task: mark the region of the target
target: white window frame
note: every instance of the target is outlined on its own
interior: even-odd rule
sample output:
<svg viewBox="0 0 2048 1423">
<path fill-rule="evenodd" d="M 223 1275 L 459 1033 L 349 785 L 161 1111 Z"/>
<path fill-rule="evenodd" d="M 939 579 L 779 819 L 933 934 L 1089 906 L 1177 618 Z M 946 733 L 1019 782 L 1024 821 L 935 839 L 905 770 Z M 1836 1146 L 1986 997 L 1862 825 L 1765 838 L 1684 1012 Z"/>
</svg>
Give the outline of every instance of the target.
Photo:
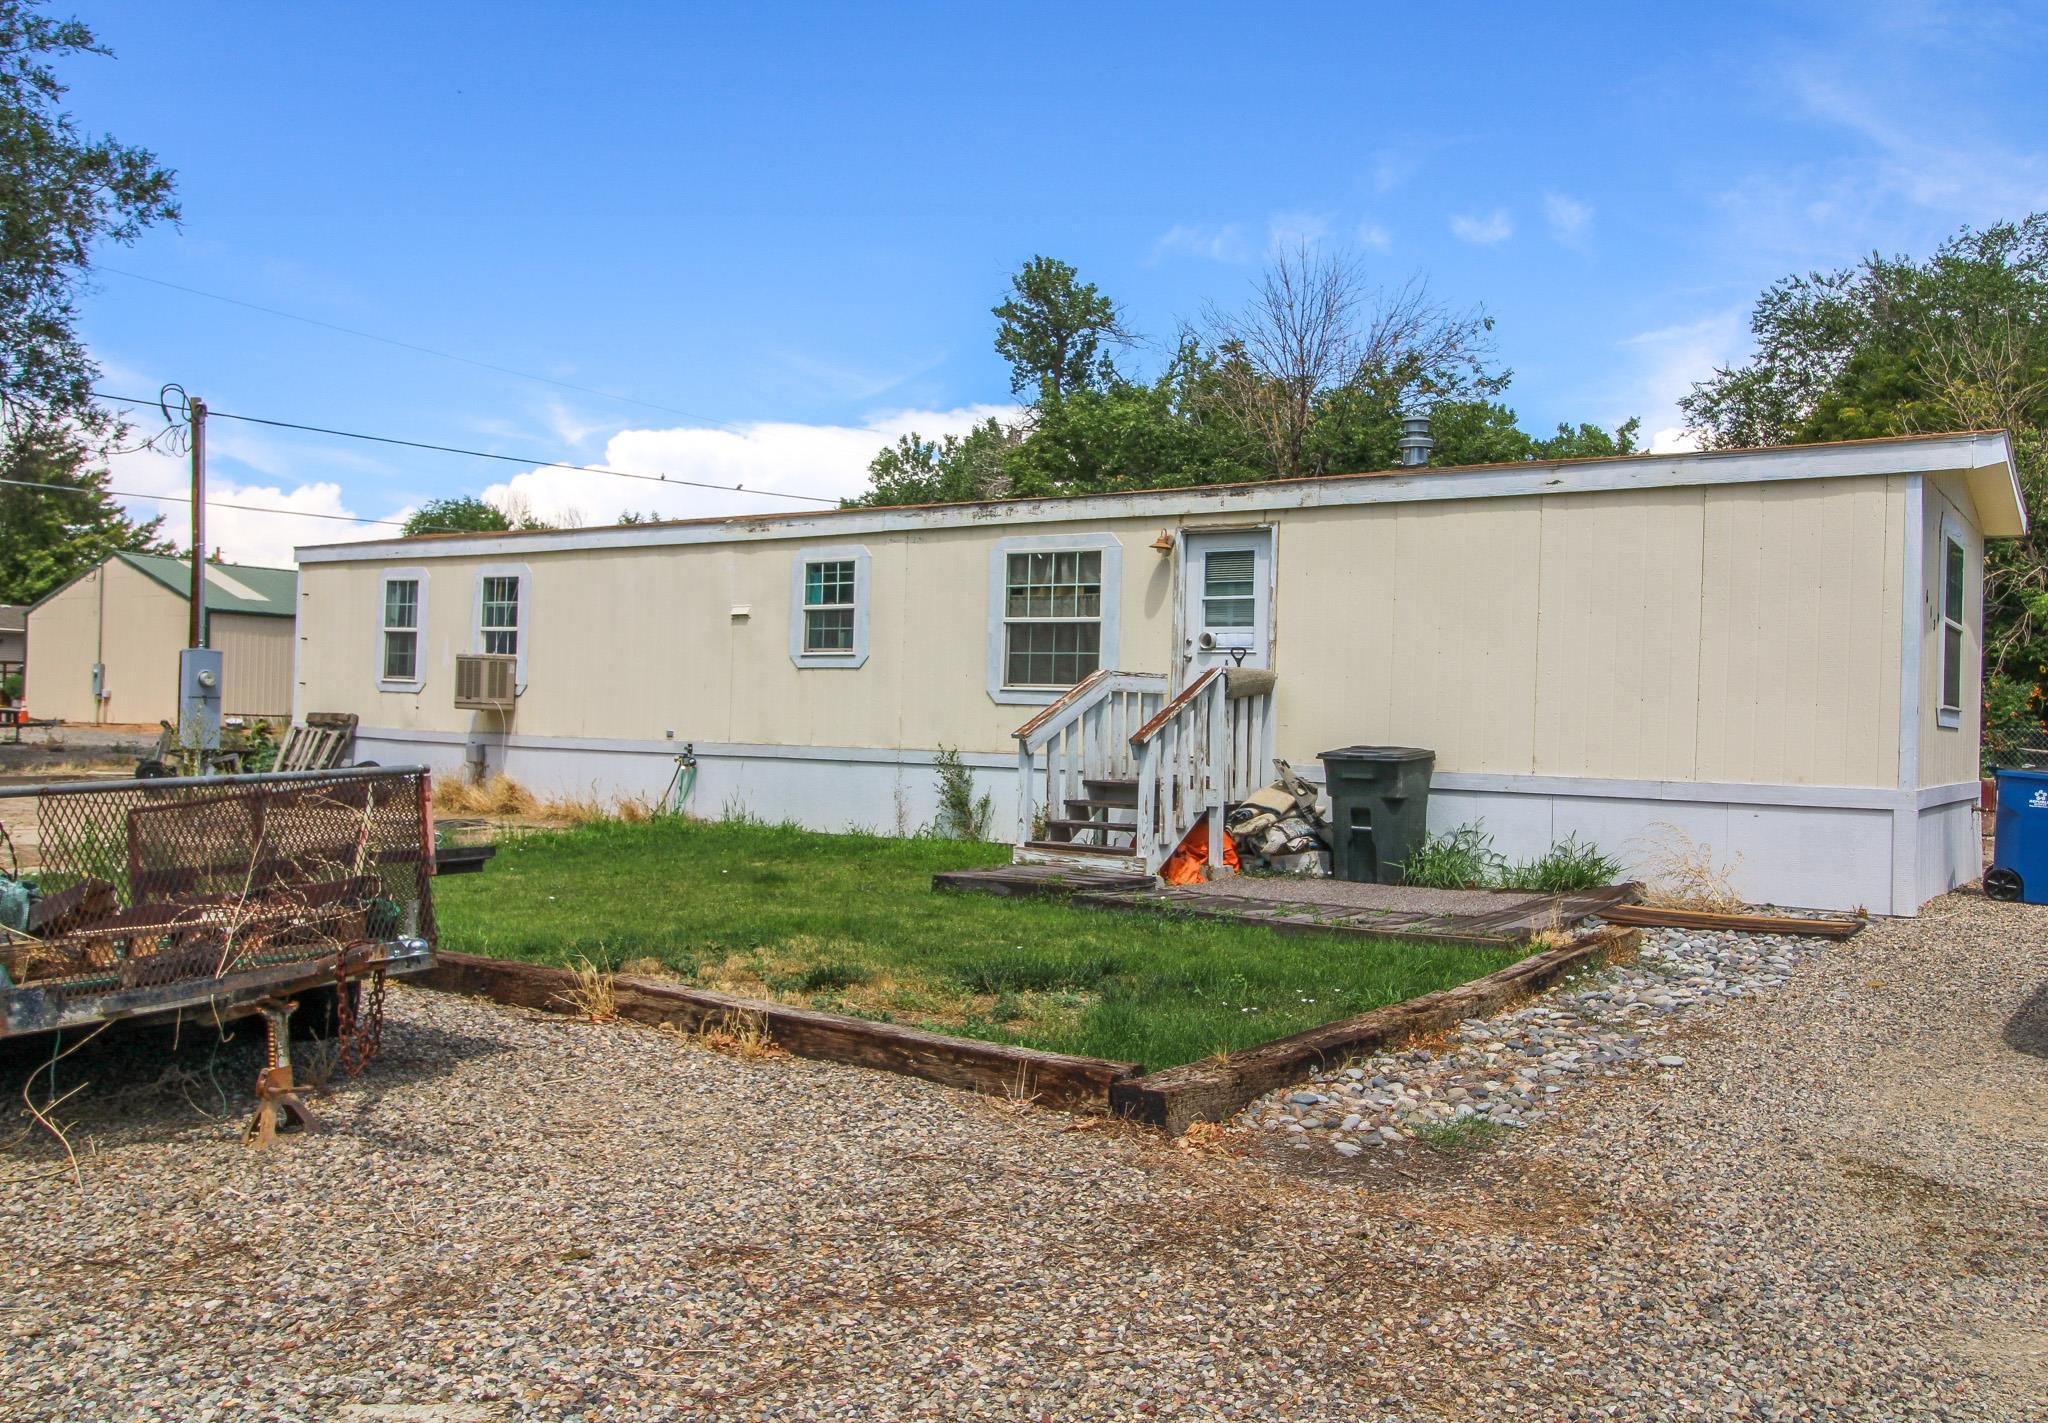
<svg viewBox="0 0 2048 1423">
<path fill-rule="evenodd" d="M 799 549 L 793 557 L 789 656 L 796 667 L 810 669 L 858 669 L 868 661 L 871 594 L 871 558 L 866 547 L 858 545 L 832 545 Z M 815 652 L 807 649 L 806 590 L 808 565 L 829 562 L 850 562 L 854 564 L 853 643 L 851 650 Z"/>
<path fill-rule="evenodd" d="M 477 653 L 486 652 L 482 619 L 486 579 L 510 577 L 518 579 L 518 593 L 515 603 L 517 621 L 516 625 L 515 680 L 517 693 L 524 694 L 528 681 L 529 656 L 533 640 L 532 613 L 532 575 L 528 566 L 522 563 L 479 566 L 475 571 L 471 625 L 471 651 Z"/>
<path fill-rule="evenodd" d="M 427 570 L 422 567 L 395 567 L 382 569 L 377 582 L 376 636 L 374 640 L 376 684 L 381 692 L 419 694 L 425 687 L 427 663 L 427 605 L 430 582 Z M 389 585 L 395 582 L 412 582 L 416 585 L 414 677 L 407 679 L 394 679 L 385 675 L 386 637 L 390 629 L 385 620 Z"/>
<path fill-rule="evenodd" d="M 1007 686 L 1007 564 L 1011 554 L 1039 552 L 1098 552 L 1101 556 L 1101 597 L 1098 668 L 1115 669 L 1120 655 L 1120 596 L 1122 580 L 1122 544 L 1113 534 L 1071 534 L 1009 537 L 997 540 L 991 550 L 988 579 L 986 686 L 991 701 L 1002 705 L 1045 705 L 1061 699 L 1069 688 L 1017 687 Z"/>
<path fill-rule="evenodd" d="M 1937 726 L 1943 729 L 1959 729 L 1962 721 L 1962 702 L 1967 693 L 1966 654 L 1970 641 L 1970 544 L 1960 523 L 1945 511 L 1941 517 L 1936 566 L 1935 597 L 1936 660 L 1937 678 L 1936 692 Z M 1962 607 L 1952 610 L 1947 605 L 1947 572 L 1951 546 L 1960 552 L 1963 568 Z M 1957 631 L 1956 705 L 1947 704 L 1949 630 Z"/>
</svg>

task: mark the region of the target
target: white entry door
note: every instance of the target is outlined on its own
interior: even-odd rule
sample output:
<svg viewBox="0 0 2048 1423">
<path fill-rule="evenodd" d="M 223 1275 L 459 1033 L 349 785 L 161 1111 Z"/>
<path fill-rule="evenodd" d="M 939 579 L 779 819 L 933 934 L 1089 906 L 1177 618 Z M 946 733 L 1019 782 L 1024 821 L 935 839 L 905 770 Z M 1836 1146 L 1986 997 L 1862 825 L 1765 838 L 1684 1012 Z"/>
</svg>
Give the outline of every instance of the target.
<svg viewBox="0 0 2048 1423">
<path fill-rule="evenodd" d="M 1270 528 L 1222 532 L 1196 532 L 1185 535 L 1181 577 L 1182 684 L 1208 666 L 1266 668 L 1271 662 L 1271 591 L 1273 583 L 1273 542 Z"/>
</svg>

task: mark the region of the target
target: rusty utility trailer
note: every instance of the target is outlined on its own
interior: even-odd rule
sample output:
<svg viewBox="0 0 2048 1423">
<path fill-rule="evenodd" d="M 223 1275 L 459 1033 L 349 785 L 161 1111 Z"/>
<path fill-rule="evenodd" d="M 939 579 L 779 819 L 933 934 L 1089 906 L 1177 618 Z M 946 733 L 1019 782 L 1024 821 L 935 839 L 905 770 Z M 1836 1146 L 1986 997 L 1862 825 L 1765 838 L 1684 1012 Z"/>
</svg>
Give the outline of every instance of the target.
<svg viewBox="0 0 2048 1423">
<path fill-rule="evenodd" d="M 312 1125 L 292 1078 L 288 1020 L 302 994 L 332 1003 L 343 1071 L 357 1073 L 378 1048 L 385 977 L 429 968 L 435 939 L 431 897 L 434 855 L 430 778 L 422 767 L 343 769 L 0 788 L 0 798 L 33 797 L 36 843 L 0 865 L 0 1038 L 61 1031 L 121 1021 L 186 1019 L 211 1024 L 258 1014 L 265 1019 L 268 1054 L 257 1084 L 258 1110 L 248 1132 L 252 1144 L 268 1144 L 279 1124 Z"/>
</svg>

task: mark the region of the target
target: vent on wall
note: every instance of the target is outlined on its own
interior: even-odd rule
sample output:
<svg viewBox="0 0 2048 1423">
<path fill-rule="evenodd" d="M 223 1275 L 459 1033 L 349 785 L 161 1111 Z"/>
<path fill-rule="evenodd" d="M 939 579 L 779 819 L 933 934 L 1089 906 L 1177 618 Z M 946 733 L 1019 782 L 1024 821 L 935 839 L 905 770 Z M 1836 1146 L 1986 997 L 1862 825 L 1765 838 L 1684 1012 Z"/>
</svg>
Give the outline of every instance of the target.
<svg viewBox="0 0 2048 1423">
<path fill-rule="evenodd" d="M 505 654 L 463 654 L 456 657 L 454 706 L 458 708 L 510 710 L 516 699 L 516 656 Z"/>
</svg>

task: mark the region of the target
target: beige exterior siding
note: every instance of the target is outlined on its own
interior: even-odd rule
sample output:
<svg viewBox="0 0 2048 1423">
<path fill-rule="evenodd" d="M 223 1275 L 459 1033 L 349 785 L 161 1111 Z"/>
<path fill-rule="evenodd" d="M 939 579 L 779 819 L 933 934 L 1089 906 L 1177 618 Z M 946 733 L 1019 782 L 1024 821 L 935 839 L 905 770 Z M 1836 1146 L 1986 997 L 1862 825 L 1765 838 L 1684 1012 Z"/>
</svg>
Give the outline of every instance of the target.
<svg viewBox="0 0 2048 1423">
<path fill-rule="evenodd" d="M 216 612 L 208 618 L 208 643 L 223 653 L 223 714 L 233 716 L 288 719 L 291 713 L 292 665 L 295 642 L 293 620 L 270 616 Z"/>
<path fill-rule="evenodd" d="M 1275 625 L 1280 754 L 1303 761 L 1329 746 L 1358 741 L 1434 746 L 1444 771 L 1879 788 L 1897 785 L 1905 476 L 1291 510 L 1277 513 Z M 872 556 L 869 658 L 859 670 L 796 668 L 788 654 L 792 565 L 812 538 L 528 554 L 528 684 L 510 730 L 523 736 L 912 749 L 948 745 L 1001 754 L 1033 708 L 992 702 L 983 682 L 991 628 L 986 587 L 998 526 L 898 531 L 855 539 Z M 383 569 L 407 564 L 314 563 L 302 570 L 301 707 L 360 712 L 365 725 L 397 731 L 498 732 L 496 716 L 451 707 L 452 657 L 473 647 L 479 570 L 509 566 L 503 557 L 429 559 L 423 689 L 418 694 L 375 691 Z M 1149 547 L 1164 521 L 1155 516 L 1091 522 L 1074 531 L 1115 534 L 1122 547 L 1120 668 L 1164 672 L 1175 652 L 1176 562 Z"/>
<path fill-rule="evenodd" d="M 151 724 L 176 715 L 177 654 L 187 641 L 187 603 L 148 576 L 112 559 L 49 598 L 29 613 L 28 705 L 35 715 L 73 721 Z M 96 710 L 92 695 L 92 668 L 96 661 L 106 664 L 105 702 Z"/>
<path fill-rule="evenodd" d="M 1977 513 L 1966 482 L 1951 475 L 1928 476 L 1923 487 L 1922 530 L 1923 579 L 1920 612 L 1919 786 L 1936 786 L 1976 780 L 1980 775 L 1979 749 L 1982 703 L 1983 568 L 1984 542 Z M 1965 551 L 1966 608 L 1961 705 L 1956 727 L 1942 726 L 1940 714 L 1942 663 L 1943 530 L 1945 526 L 1962 534 Z"/>
<path fill-rule="evenodd" d="M 176 720 L 178 658 L 189 637 L 188 602 L 151 577 L 114 558 L 48 598 L 29 613 L 28 704 L 33 715 L 83 723 L 100 722 L 152 725 L 161 719 Z M 292 619 L 215 611 L 209 617 L 209 641 L 224 654 L 223 713 L 230 715 L 286 715 L 291 710 Z M 96 712 L 92 695 L 92 667 L 96 661 L 104 663 L 106 699 Z"/>
</svg>

